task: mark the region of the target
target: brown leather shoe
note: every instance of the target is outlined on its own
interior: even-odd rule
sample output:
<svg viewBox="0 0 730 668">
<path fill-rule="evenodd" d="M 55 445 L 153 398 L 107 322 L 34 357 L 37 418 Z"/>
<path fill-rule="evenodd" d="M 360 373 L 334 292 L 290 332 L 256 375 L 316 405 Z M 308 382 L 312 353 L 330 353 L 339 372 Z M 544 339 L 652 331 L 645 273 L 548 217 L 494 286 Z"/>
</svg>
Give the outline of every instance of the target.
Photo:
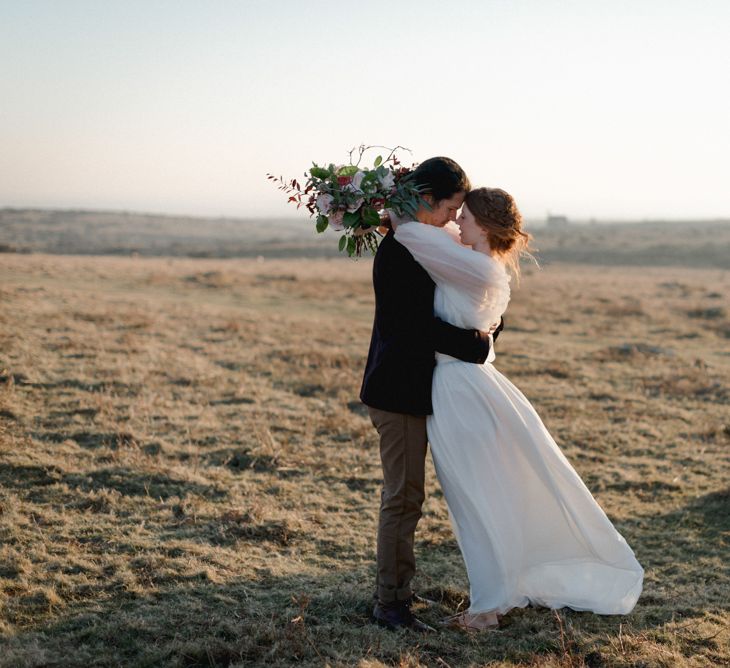
<svg viewBox="0 0 730 668">
<path fill-rule="evenodd" d="M 405 601 L 410 608 L 417 605 L 429 608 L 435 607 L 439 605 L 438 602 L 421 596 L 415 593 L 414 593 Z M 378 596 L 377 592 L 374 592 L 372 598 L 374 604 L 378 603 Z"/>
<path fill-rule="evenodd" d="M 435 629 L 421 621 L 413 615 L 407 601 L 398 601 L 388 604 L 376 603 L 373 610 L 372 617 L 375 622 L 380 625 L 391 630 L 406 629 L 420 633 L 436 633 Z"/>
</svg>

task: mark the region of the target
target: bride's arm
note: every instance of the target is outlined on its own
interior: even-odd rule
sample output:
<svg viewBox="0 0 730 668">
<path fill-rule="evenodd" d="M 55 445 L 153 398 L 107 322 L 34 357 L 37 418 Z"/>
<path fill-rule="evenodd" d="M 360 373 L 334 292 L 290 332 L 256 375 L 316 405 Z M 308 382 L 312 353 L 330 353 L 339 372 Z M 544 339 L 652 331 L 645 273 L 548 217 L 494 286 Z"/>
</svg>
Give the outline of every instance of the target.
<svg viewBox="0 0 730 668">
<path fill-rule="evenodd" d="M 414 258 L 429 274 L 435 283 L 453 285 L 479 298 L 483 297 L 488 287 L 499 279 L 499 273 L 492 260 L 468 247 L 461 245 L 452 238 L 448 231 L 442 229 L 416 222 L 409 222 L 398 226 L 395 232 L 395 238 L 410 251 Z"/>
</svg>

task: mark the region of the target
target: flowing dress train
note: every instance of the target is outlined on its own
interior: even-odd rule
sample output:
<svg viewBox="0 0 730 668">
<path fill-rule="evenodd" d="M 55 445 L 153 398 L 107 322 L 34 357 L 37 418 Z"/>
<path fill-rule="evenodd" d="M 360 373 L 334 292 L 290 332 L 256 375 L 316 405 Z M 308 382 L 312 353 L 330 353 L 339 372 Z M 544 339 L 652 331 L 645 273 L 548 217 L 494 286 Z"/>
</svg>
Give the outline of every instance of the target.
<svg viewBox="0 0 730 668">
<path fill-rule="evenodd" d="M 512 608 L 532 604 L 555 608 L 566 607 L 603 614 L 626 614 L 632 610 L 642 590 L 643 570 L 626 541 L 617 531 L 548 432 L 533 407 L 518 388 L 493 366 L 494 351 L 484 365 L 470 364 L 438 352 L 433 381 L 433 415 L 428 417 L 428 433 L 433 460 L 470 581 L 470 612 L 496 611 L 502 614 Z M 505 311 L 510 298 L 509 277 L 501 262 L 463 246 L 456 239 L 452 225 L 442 229 L 411 221 L 397 227 L 395 236 L 428 272 L 436 284 L 434 309 L 437 316 L 458 326 L 488 329 Z"/>
</svg>

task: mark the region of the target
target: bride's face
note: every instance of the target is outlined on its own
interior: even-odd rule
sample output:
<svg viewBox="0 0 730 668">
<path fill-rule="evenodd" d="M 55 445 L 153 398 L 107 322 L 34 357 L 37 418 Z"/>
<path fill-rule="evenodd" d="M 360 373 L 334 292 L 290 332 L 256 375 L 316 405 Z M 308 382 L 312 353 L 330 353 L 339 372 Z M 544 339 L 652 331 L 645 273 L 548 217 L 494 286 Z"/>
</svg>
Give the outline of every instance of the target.
<svg viewBox="0 0 730 668">
<path fill-rule="evenodd" d="M 460 237 L 463 244 L 470 246 L 485 242 L 486 237 L 486 232 L 477 222 L 474 216 L 466 204 L 461 208 L 461 213 L 456 222 L 460 230 Z"/>
</svg>

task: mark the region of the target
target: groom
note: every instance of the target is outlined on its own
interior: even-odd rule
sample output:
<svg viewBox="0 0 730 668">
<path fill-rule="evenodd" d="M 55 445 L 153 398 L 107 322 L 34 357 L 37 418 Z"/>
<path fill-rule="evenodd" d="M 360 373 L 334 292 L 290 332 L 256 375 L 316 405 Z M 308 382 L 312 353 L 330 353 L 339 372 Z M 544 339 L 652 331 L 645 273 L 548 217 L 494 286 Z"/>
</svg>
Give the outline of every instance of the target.
<svg viewBox="0 0 730 668">
<path fill-rule="evenodd" d="M 414 535 L 424 499 L 425 458 L 427 449 L 426 416 L 432 413 L 431 390 L 436 350 L 464 361 L 482 364 L 487 358 L 490 347 L 489 332 L 463 329 L 451 325 L 434 316 L 433 307 L 435 284 L 406 248 L 397 241 L 391 228 L 380 243 L 373 265 L 373 280 L 375 296 L 375 316 L 370 346 L 360 396 L 379 435 L 383 477 L 377 541 L 376 601 L 372 615 L 376 622 L 392 629 L 403 627 L 422 632 L 434 630 L 414 617 L 410 609 L 416 598 L 409 584 L 415 573 Z M 421 163 L 413 173 L 414 182 L 422 187 L 423 197 L 430 207 L 421 207 L 415 216 L 420 223 L 441 227 L 454 220 L 470 187 L 468 178 L 459 165 L 449 158 L 435 157 Z M 501 322 L 493 337 L 503 328 Z"/>
</svg>

